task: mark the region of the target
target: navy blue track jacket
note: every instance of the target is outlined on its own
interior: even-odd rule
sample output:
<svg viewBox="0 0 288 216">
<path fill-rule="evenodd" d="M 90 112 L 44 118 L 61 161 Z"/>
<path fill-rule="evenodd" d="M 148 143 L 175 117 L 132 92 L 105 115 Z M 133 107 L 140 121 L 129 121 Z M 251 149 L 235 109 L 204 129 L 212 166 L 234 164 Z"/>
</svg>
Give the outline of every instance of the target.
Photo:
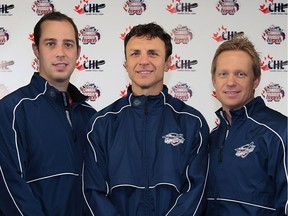
<svg viewBox="0 0 288 216">
<path fill-rule="evenodd" d="M 29 216 L 78 216 L 82 215 L 83 196 L 81 192 L 81 171 L 83 163 L 83 145 L 85 138 L 84 130 L 88 123 L 90 118 L 96 111 L 85 102 L 86 97 L 79 92 L 75 86 L 69 84 L 68 91 L 73 101 L 72 106 L 69 105 L 67 93 L 62 93 L 47 83 L 48 82 L 35 72 L 32 78 L 30 84 L 17 90 L 0 100 L 0 174 L 0 212 L 8 216 L 16 216 L 20 215 Z"/>
<path fill-rule="evenodd" d="M 209 129 L 207 124 L 200 112 L 168 94 L 168 90 L 165 85 L 163 90 L 158 96 L 134 96 L 129 88 L 127 96 L 120 99 L 98 113 L 92 118 L 88 138 L 87 156 L 85 157 L 84 180 L 85 197 L 90 214 L 96 216 L 101 215 L 110 216 L 114 215 L 129 216 L 162 216 L 167 215 L 172 216 L 201 215 L 203 208 L 203 199 L 207 175 L 208 155 L 208 139 Z"/>
<path fill-rule="evenodd" d="M 230 111 L 232 118 L 232 123 L 230 125 L 224 112 L 220 109 L 216 113 L 220 120 L 220 124 L 216 128 L 212 130 L 210 137 L 210 149 L 211 155 L 207 191 L 208 201 L 207 216 L 281 216 L 288 215 L 288 195 L 287 152 L 287 117 L 278 112 L 267 107 L 261 97 L 257 97 L 242 108 L 238 110 Z"/>
</svg>

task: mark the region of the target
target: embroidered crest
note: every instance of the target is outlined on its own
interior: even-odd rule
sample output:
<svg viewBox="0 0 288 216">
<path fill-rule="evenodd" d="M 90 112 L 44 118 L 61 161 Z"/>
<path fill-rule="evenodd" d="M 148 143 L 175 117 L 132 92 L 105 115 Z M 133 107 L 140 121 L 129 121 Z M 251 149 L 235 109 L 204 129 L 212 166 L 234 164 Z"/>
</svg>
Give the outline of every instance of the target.
<svg viewBox="0 0 288 216">
<path fill-rule="evenodd" d="M 240 147 L 235 149 L 236 153 L 234 154 L 238 157 L 245 158 L 249 153 L 253 152 L 256 146 L 255 147 L 253 140 L 250 144 L 246 144 Z"/>
<path fill-rule="evenodd" d="M 164 136 L 161 137 L 164 138 L 164 142 L 167 144 L 172 144 L 170 145 L 176 146 L 180 144 L 184 143 L 185 139 L 184 140 L 183 134 L 171 133 L 168 134 Z"/>
</svg>

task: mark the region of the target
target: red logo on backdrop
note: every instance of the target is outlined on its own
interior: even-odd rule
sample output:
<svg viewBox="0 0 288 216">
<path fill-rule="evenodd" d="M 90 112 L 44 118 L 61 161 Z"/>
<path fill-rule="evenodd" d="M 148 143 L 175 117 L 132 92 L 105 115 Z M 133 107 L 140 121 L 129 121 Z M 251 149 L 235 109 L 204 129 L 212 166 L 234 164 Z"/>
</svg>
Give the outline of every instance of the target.
<svg viewBox="0 0 288 216">
<path fill-rule="evenodd" d="M 259 6 L 259 9 L 262 13 L 267 14 L 271 14 L 276 15 L 274 14 L 281 15 L 287 15 L 287 11 L 288 5 L 287 3 L 278 3 L 274 0 L 265 0 L 265 2 Z"/>
<path fill-rule="evenodd" d="M 233 38 L 234 34 L 244 34 L 241 30 L 240 32 L 234 31 L 228 31 L 227 28 L 226 28 L 222 25 L 223 26 L 219 27 L 217 32 L 212 34 L 214 35 L 211 37 L 218 42 L 223 42 L 221 41 L 229 40 Z"/>
<path fill-rule="evenodd" d="M 175 86 L 171 87 L 170 91 L 169 92 L 172 96 L 179 99 L 183 101 L 186 101 L 192 97 L 192 91 L 190 86 L 189 86 L 185 83 L 178 82 Z"/>
<path fill-rule="evenodd" d="M 264 71 L 277 72 L 287 72 L 287 70 L 288 60 L 284 60 L 274 59 L 271 55 L 266 55 L 260 65 L 262 70 Z"/>
<path fill-rule="evenodd" d="M 179 71 L 195 71 L 195 70 L 192 66 L 197 64 L 199 62 L 196 60 L 184 59 L 180 59 L 182 58 L 178 55 L 176 54 L 173 56 L 171 56 L 172 63 L 169 68 L 172 71 L 176 70 Z"/>
<path fill-rule="evenodd" d="M 172 3 L 171 3 L 166 6 L 166 10 L 172 14 L 177 14 L 175 13 L 182 14 L 195 14 L 194 9 L 194 8 L 198 7 L 198 5 L 197 3 L 185 2 L 181 2 L 181 0 L 172 0 Z"/>
<path fill-rule="evenodd" d="M 101 9 L 105 8 L 107 6 L 104 4 L 97 4 L 89 3 L 89 1 L 87 0 L 80 0 L 80 3 L 74 7 L 74 11 L 79 14 L 97 15 L 103 15 L 103 13 L 101 13 Z"/>
<path fill-rule="evenodd" d="M 126 36 L 130 31 L 132 28 L 133 27 L 130 26 L 126 27 L 126 28 L 124 32 L 120 34 L 120 39 L 123 40 L 124 40 Z"/>
<path fill-rule="evenodd" d="M 76 63 L 76 67 L 75 68 L 80 71 L 81 71 L 85 70 L 84 65 L 84 61 L 88 61 L 88 56 L 84 55 L 83 55 L 81 56 L 80 56 Z"/>
<path fill-rule="evenodd" d="M 262 37 L 268 44 L 281 44 L 281 42 L 285 40 L 286 36 L 286 35 L 283 29 L 278 26 L 271 25 L 270 27 L 263 32 Z"/>
<path fill-rule="evenodd" d="M 123 9 L 127 12 L 128 12 L 129 15 L 141 15 L 145 10 L 146 12 L 146 5 L 144 0 L 129 0 L 124 4 Z"/>
<path fill-rule="evenodd" d="M 233 15 L 239 10 L 239 5 L 237 1 L 238 0 L 222 0 L 218 1 L 218 2 L 216 6 L 216 9 L 223 15 L 228 15 L 226 14 Z"/>
<path fill-rule="evenodd" d="M 8 34 L 6 29 L 2 27 L 0 27 L 0 45 L 4 45 L 9 39 L 9 34 Z"/>
<path fill-rule="evenodd" d="M 189 41 L 193 39 L 193 35 L 190 29 L 186 26 L 178 25 L 177 27 L 172 30 L 171 37 L 173 38 L 175 43 L 177 44 L 184 43 L 182 44 L 187 44 Z"/>
<path fill-rule="evenodd" d="M 127 91 L 128 87 L 132 84 L 130 83 L 126 85 L 125 88 L 126 89 L 120 90 L 120 96 L 123 97 L 127 96 Z"/>
<path fill-rule="evenodd" d="M 94 27 L 90 27 L 88 24 L 84 29 L 80 30 L 79 37 L 79 38 L 83 43 L 83 44 L 87 45 L 85 44 L 95 44 L 99 41 L 101 37 L 100 36 L 99 30 Z"/>
<path fill-rule="evenodd" d="M 105 60 L 89 59 L 85 54 L 81 56 L 80 56 L 78 60 L 77 59 L 75 68 L 80 71 L 84 71 L 85 70 L 86 72 L 99 71 L 97 72 L 104 71 L 100 67 L 106 63 Z"/>
<path fill-rule="evenodd" d="M 41 15 L 47 14 L 48 13 L 54 11 L 54 3 L 53 5 L 52 1 L 48 0 L 36 0 L 38 1 L 34 1 L 32 5 L 32 10 L 37 13 L 36 14 L 40 16 Z"/>
<path fill-rule="evenodd" d="M 282 87 L 278 84 L 274 84 L 272 81 L 268 86 L 264 87 L 261 94 L 263 98 L 267 100 L 267 102 L 271 102 L 273 101 L 278 102 L 282 99 L 284 98 L 285 94 L 283 87 Z"/>
</svg>

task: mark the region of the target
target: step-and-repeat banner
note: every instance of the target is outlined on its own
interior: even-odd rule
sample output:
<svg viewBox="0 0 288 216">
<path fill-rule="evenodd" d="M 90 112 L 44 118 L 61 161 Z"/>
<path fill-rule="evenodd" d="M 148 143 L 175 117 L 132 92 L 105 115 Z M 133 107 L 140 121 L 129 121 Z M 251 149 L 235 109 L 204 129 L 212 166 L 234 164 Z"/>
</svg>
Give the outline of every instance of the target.
<svg viewBox="0 0 288 216">
<path fill-rule="evenodd" d="M 38 69 L 37 60 L 32 52 L 33 34 L 34 25 L 44 14 L 55 10 L 66 14 L 73 18 L 79 30 L 80 43 L 82 50 L 71 80 L 85 95 L 89 96 L 88 102 L 98 110 L 103 108 L 125 94 L 130 81 L 123 66 L 124 60 L 124 44 L 123 39 L 134 25 L 151 22 L 155 22 L 162 26 L 172 36 L 173 52 L 172 56 L 173 60 L 170 69 L 165 75 L 165 83 L 168 87 L 171 95 L 200 110 L 206 118 L 211 128 L 215 125 L 216 117 L 213 113 L 221 106 L 213 95 L 213 87 L 211 81 L 210 69 L 212 58 L 217 47 L 223 42 L 232 38 L 235 33 L 244 32 L 255 45 L 261 56 L 262 79 L 255 96 L 261 96 L 269 107 L 287 115 L 287 10 L 287 0 L 200 0 L 196 1 L 182 0 L 45 0 L 5 0 L 0 2 L 0 98 L 22 86 L 28 84 L 34 71 Z"/>
</svg>

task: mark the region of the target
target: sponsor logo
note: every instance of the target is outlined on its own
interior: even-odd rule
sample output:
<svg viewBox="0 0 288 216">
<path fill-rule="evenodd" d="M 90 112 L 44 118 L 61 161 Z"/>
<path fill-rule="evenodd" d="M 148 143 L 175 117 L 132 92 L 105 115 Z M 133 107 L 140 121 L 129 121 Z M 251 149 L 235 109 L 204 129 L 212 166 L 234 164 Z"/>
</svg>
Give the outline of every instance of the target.
<svg viewBox="0 0 288 216">
<path fill-rule="evenodd" d="M 141 15 L 145 10 L 146 12 L 146 6 L 147 8 L 145 1 L 146 0 L 130 0 L 126 1 L 123 7 L 124 10 L 130 15 Z"/>
<path fill-rule="evenodd" d="M 263 71 L 278 72 L 287 72 L 287 70 L 288 60 L 284 60 L 274 59 L 271 55 L 267 55 L 261 62 L 261 68 Z"/>
<path fill-rule="evenodd" d="M 0 4 L 0 16 L 11 16 L 12 14 L 11 15 L 10 10 L 14 9 L 14 5 L 12 4 L 9 5 L 5 4 Z"/>
<path fill-rule="evenodd" d="M 263 13 L 265 14 L 280 15 L 287 15 L 287 9 L 288 5 L 286 1 L 286 3 L 279 3 L 274 0 L 265 0 L 265 2 L 259 6 L 259 10 Z"/>
<path fill-rule="evenodd" d="M 195 14 L 195 10 L 194 9 L 198 7 L 198 5 L 197 3 L 185 2 L 181 2 L 181 0 L 172 0 L 172 2 L 166 6 L 166 10 L 172 14 Z"/>
<path fill-rule="evenodd" d="M 88 2 L 90 1 L 86 0 L 80 0 L 80 3 L 74 7 L 74 11 L 79 14 L 94 15 L 103 15 L 102 9 L 103 9 L 107 6 L 103 3 L 104 4 L 93 4 Z"/>
<path fill-rule="evenodd" d="M 164 139 L 164 143 L 169 144 L 173 145 L 171 146 L 176 146 L 180 144 L 183 144 L 185 140 L 183 136 L 183 134 L 171 133 L 168 134 L 161 137 Z"/>
<path fill-rule="evenodd" d="M 127 96 L 127 91 L 128 87 L 132 84 L 130 83 L 128 84 L 127 84 L 123 90 L 120 90 L 120 96 L 123 97 Z"/>
<path fill-rule="evenodd" d="M 238 11 L 239 11 L 239 4 L 237 0 L 222 0 L 218 1 L 218 2 L 216 6 L 216 9 L 223 15 L 228 15 L 226 14 L 233 15 Z"/>
<path fill-rule="evenodd" d="M 234 154 L 238 157 L 244 158 L 248 156 L 248 154 L 249 154 L 254 151 L 254 150 L 256 146 L 255 147 L 254 142 L 249 143 L 251 144 L 246 144 L 240 147 L 235 149 L 236 153 Z"/>
<path fill-rule="evenodd" d="M 222 25 L 222 26 L 218 28 L 217 32 L 213 33 L 213 34 L 212 38 L 218 42 L 220 42 L 232 39 L 235 34 L 243 34 L 243 33 L 241 30 L 240 32 L 234 31 L 229 31 L 228 28 L 227 28 Z"/>
<path fill-rule="evenodd" d="M 271 26 L 262 33 L 262 37 L 267 43 L 271 45 L 272 44 L 280 44 L 285 40 L 286 36 L 286 35 L 283 29 L 278 26 L 271 25 Z"/>
<path fill-rule="evenodd" d="M 261 93 L 262 97 L 268 101 L 266 102 L 271 102 L 273 101 L 278 102 L 282 99 L 284 98 L 285 94 L 283 87 L 282 87 L 278 84 L 274 84 L 272 81 L 268 86 L 264 87 L 264 88 Z"/>
<path fill-rule="evenodd" d="M 95 44 L 99 41 L 101 37 L 100 36 L 99 30 L 94 27 L 92 27 L 88 25 L 86 27 L 80 30 L 79 38 L 82 42 L 82 43 L 86 45 L 89 44 Z"/>
<path fill-rule="evenodd" d="M 193 66 L 197 64 L 198 62 L 197 60 L 183 59 L 178 55 L 177 54 L 173 56 L 172 57 L 172 63 L 169 69 L 172 71 L 176 71 L 174 70 L 181 71 L 192 71 L 194 72 L 195 70 Z"/>
<path fill-rule="evenodd" d="M 86 100 L 94 101 L 98 98 L 100 97 L 101 93 L 101 92 L 98 86 L 97 87 L 94 83 L 90 83 L 88 82 L 86 83 L 82 86 L 80 87 L 80 91 L 86 96 L 89 98 Z"/>
<path fill-rule="evenodd" d="M 0 62 L 0 71 L 3 72 L 11 72 L 11 70 L 10 70 L 9 66 L 14 65 L 14 61 L 12 60 L 9 61 L 3 60 L 1 61 Z"/>
<path fill-rule="evenodd" d="M 0 45 L 4 45 L 9 39 L 10 36 L 9 35 L 7 32 L 7 31 L 4 27 L 0 27 Z"/>
<path fill-rule="evenodd" d="M 172 30 L 171 36 L 176 44 L 180 44 L 181 43 L 186 44 L 191 40 L 193 39 L 193 35 L 190 29 L 186 26 L 178 25 L 177 27 Z"/>
<path fill-rule="evenodd" d="M 36 0 L 38 1 L 34 1 L 31 8 L 32 8 L 32 9 L 36 14 L 40 16 L 48 13 L 54 11 L 54 3 L 53 5 L 52 1 L 48 0 Z"/>
<path fill-rule="evenodd" d="M 76 69 L 80 71 L 85 71 L 90 72 L 94 71 L 101 72 L 104 70 L 100 68 L 102 66 L 106 63 L 105 60 L 91 59 L 89 59 L 89 57 L 85 55 L 81 55 L 83 56 L 80 56 L 76 63 Z"/>
<path fill-rule="evenodd" d="M 193 93 L 190 86 L 189 86 L 185 83 L 178 82 L 175 86 L 171 87 L 171 88 L 169 92 L 172 96 L 183 101 L 186 101 L 192 97 Z"/>
</svg>

